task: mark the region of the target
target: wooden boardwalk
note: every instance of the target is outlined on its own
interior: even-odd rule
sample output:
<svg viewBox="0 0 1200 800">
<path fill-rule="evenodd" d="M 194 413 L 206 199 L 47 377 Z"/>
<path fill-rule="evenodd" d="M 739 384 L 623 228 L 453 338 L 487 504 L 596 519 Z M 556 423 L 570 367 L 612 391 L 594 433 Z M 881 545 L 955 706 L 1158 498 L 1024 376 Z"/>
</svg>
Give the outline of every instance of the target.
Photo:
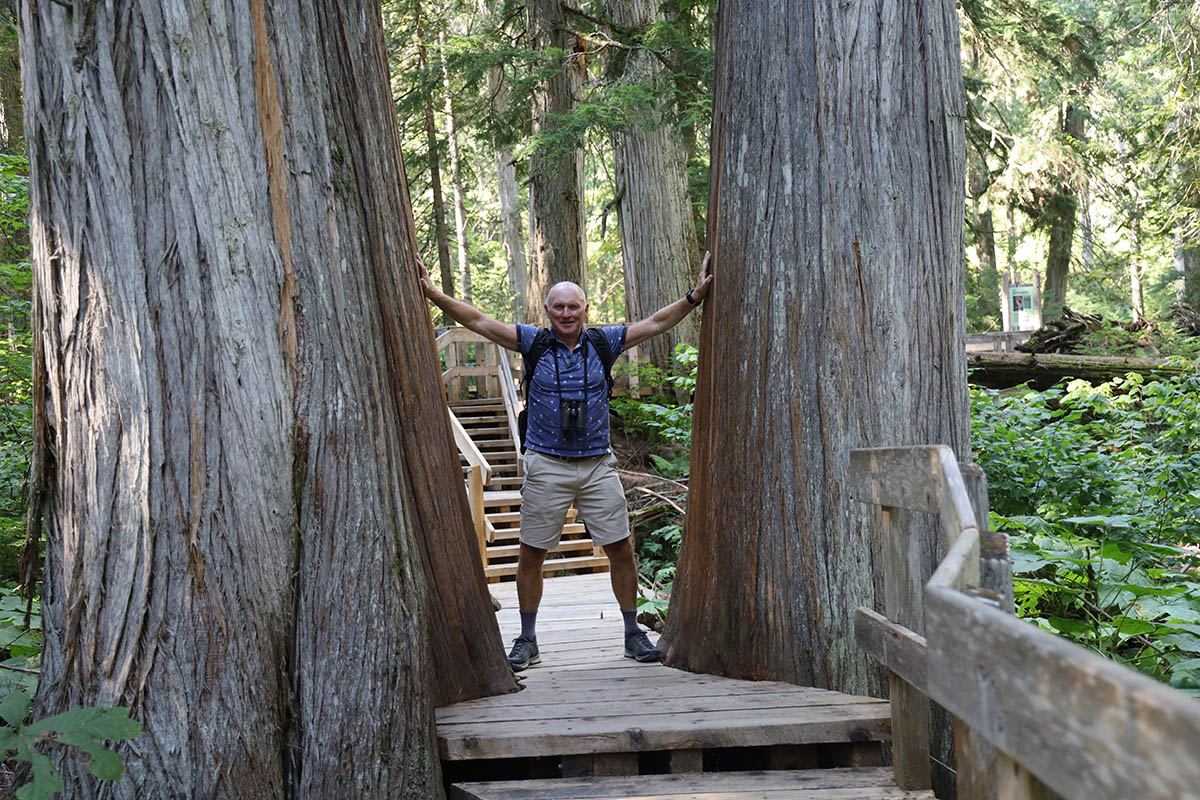
<svg viewBox="0 0 1200 800">
<path fill-rule="evenodd" d="M 605 574 L 566 576 L 547 580 L 538 626 L 542 663 L 521 673 L 524 690 L 515 694 L 460 703 L 438 710 L 438 741 L 449 781 L 462 784 L 456 796 L 466 798 L 551 797 L 926 797 L 897 790 L 887 769 L 881 769 L 882 743 L 890 734 L 890 713 L 887 701 L 774 682 L 753 682 L 682 672 L 657 664 L 639 664 L 623 657 L 622 622 Z M 490 588 L 504 606 L 498 615 L 502 634 L 510 640 L 519 630 L 514 584 L 493 584 Z M 738 777 L 723 773 L 719 780 L 709 770 L 763 770 Z M 556 783 L 534 785 L 514 781 L 531 778 L 559 778 Z M 855 775 L 851 782 L 836 786 L 843 772 Z"/>
</svg>

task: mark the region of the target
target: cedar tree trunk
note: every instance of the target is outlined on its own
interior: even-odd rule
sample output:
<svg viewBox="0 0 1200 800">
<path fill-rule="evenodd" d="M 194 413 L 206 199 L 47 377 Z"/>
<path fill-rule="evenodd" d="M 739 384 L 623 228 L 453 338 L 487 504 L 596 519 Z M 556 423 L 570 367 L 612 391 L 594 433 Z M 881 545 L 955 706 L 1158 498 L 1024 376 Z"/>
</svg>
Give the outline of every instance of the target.
<svg viewBox="0 0 1200 800">
<path fill-rule="evenodd" d="M 699 247 L 688 191 L 686 167 L 687 154 L 678 132 L 661 112 L 651 107 L 642 121 L 612 136 L 625 285 L 626 319 L 631 322 L 649 317 L 662 307 L 678 300 L 693 286 L 699 263 Z M 613 80 L 659 88 L 669 80 L 661 63 L 646 49 L 629 51 L 613 50 L 610 75 Z M 641 350 L 647 359 L 666 371 L 674 367 L 672 356 L 677 343 L 698 343 L 699 315 L 691 314 L 665 334 L 646 341 Z M 654 0 L 606 0 L 606 8 L 614 24 L 639 31 L 662 19 Z"/>
<path fill-rule="evenodd" d="M 183 2 L 61 5 L 47 0 L 21 5 L 39 346 L 36 365 L 39 507 L 47 544 L 43 602 L 46 637 L 36 714 L 51 714 L 79 705 L 127 705 L 147 733 L 122 747 L 127 772 L 118 786 L 98 786 L 74 757 L 60 762 L 70 798 L 436 797 L 442 793 L 433 727 L 434 700 L 512 689 L 473 543 L 460 481 L 440 394 L 424 303 L 414 277 L 413 231 L 376 4 L 364 2 L 215 2 L 201 10 Z"/>
<path fill-rule="evenodd" d="M 549 288 L 560 281 L 572 281 L 586 289 L 586 234 L 582 151 L 556 147 L 536 153 L 529 158 L 530 232 L 532 250 L 525 304 L 525 320 L 544 319 L 543 304 Z M 532 131 L 534 135 L 551 133 L 560 124 L 556 118 L 568 114 L 574 107 L 585 69 L 582 62 L 567 61 L 548 79 L 540 83 L 532 93 Z M 559 0 L 526 0 L 527 33 L 530 49 L 543 56 L 550 47 L 571 53 L 573 44 Z"/>
<path fill-rule="evenodd" d="M 881 692 L 880 672 L 854 644 L 854 608 L 874 605 L 878 566 L 872 510 L 850 498 L 845 484 L 851 447 L 948 443 L 964 458 L 968 452 L 963 288 L 964 108 L 956 11 L 952 0 L 922 3 L 820 1 L 798 6 L 778 0 L 729 0 L 719 7 L 708 230 L 717 281 L 704 309 L 688 514 L 667 627 L 667 664 L 691 670 L 756 679 L 777 679 L 859 693 Z"/>
<path fill-rule="evenodd" d="M 1076 223 L 1078 200 L 1075 190 L 1069 183 L 1064 183 L 1050 200 L 1043 214 L 1044 223 L 1049 229 L 1049 242 L 1046 273 L 1042 296 L 1042 319 L 1047 321 L 1062 316 L 1065 301 Z M 1062 133 L 1077 141 L 1082 141 L 1084 134 L 1084 120 L 1082 112 L 1072 104 L 1065 104 L 1060 125 Z"/>
</svg>

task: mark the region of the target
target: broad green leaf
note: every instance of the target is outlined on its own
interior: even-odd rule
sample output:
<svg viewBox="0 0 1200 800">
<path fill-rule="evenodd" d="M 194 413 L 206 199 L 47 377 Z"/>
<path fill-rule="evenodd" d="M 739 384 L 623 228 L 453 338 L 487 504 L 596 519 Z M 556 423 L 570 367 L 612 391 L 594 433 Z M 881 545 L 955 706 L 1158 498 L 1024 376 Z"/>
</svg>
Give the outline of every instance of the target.
<svg viewBox="0 0 1200 800">
<path fill-rule="evenodd" d="M 16 729 L 20 729 L 29 713 L 32 705 L 32 700 L 28 695 L 18 689 L 9 692 L 0 703 L 0 718 Z"/>
<path fill-rule="evenodd" d="M 1200 653 L 1200 636 L 1187 633 L 1178 633 L 1174 634 L 1168 634 L 1161 636 L 1161 640 L 1175 645 L 1180 650 L 1190 653 Z"/>
<path fill-rule="evenodd" d="M 63 791 L 63 783 L 55 771 L 50 759 L 38 753 L 34 752 L 31 759 L 32 765 L 32 780 L 18 789 L 16 793 L 17 800 L 48 800 L 53 794 Z"/>
<path fill-rule="evenodd" d="M 89 772 L 104 780 L 116 780 L 120 778 L 123 772 L 123 762 L 120 756 L 86 733 L 77 731 L 61 735 L 57 738 L 60 742 L 77 747 L 87 752 L 91 757 Z"/>
<path fill-rule="evenodd" d="M 1114 626 L 1116 633 L 1122 636 L 1139 636 L 1151 633 L 1155 631 L 1160 627 L 1154 623 L 1137 620 L 1121 619 L 1116 622 Z"/>
</svg>

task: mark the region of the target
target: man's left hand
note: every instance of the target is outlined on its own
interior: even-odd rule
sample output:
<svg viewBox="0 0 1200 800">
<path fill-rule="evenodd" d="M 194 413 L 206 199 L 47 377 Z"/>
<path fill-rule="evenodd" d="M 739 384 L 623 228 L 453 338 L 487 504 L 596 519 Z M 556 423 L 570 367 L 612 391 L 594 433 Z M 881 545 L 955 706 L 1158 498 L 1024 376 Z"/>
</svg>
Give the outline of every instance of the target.
<svg viewBox="0 0 1200 800">
<path fill-rule="evenodd" d="M 709 292 L 714 278 L 712 269 L 711 256 L 711 252 L 706 251 L 697 284 L 692 291 L 692 296 L 695 300 L 703 302 Z"/>
</svg>

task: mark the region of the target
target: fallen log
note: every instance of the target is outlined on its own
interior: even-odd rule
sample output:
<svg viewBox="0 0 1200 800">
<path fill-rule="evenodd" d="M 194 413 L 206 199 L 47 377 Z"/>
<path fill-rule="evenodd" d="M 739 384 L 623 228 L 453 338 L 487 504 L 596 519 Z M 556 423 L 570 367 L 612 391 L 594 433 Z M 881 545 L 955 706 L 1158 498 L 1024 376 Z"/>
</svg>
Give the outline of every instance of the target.
<svg viewBox="0 0 1200 800">
<path fill-rule="evenodd" d="M 993 388 L 1008 388 L 1028 382 L 1036 389 L 1043 390 L 1065 378 L 1081 378 L 1096 384 L 1133 372 L 1148 376 L 1156 373 L 1165 377 L 1196 371 L 1200 366 L 1174 360 L 1055 354 L 1035 354 L 978 352 L 968 354 L 969 383 Z"/>
</svg>

